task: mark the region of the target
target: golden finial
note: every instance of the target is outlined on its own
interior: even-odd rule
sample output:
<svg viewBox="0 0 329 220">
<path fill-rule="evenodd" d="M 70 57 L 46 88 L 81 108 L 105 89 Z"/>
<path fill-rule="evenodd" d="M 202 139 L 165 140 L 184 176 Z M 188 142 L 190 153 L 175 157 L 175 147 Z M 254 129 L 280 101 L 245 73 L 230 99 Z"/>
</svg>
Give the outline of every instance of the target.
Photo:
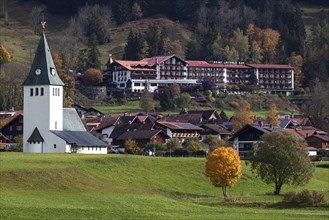
<svg viewBox="0 0 329 220">
<path fill-rule="evenodd" d="M 41 22 L 42 29 L 44 30 L 46 25 L 45 17 L 43 15 Z"/>
</svg>

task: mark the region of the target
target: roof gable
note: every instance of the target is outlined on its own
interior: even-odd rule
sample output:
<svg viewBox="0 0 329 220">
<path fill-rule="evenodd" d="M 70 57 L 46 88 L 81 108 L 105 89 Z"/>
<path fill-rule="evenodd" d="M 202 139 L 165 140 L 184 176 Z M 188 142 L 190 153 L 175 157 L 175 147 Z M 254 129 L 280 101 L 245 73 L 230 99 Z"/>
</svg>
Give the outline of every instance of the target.
<svg viewBox="0 0 329 220">
<path fill-rule="evenodd" d="M 37 127 L 36 127 L 29 138 L 28 139 L 27 141 L 30 142 L 36 142 L 40 141 L 38 142 L 43 142 L 44 140 L 39 131 Z"/>
<path fill-rule="evenodd" d="M 58 75 L 51 54 L 46 38 L 44 32 L 41 36 L 38 47 L 36 51 L 32 66 L 28 75 L 23 84 L 24 86 L 29 85 L 56 85 L 63 86 L 64 84 Z"/>
<path fill-rule="evenodd" d="M 124 133 L 116 139 L 119 140 L 126 140 L 130 138 L 130 139 L 141 140 L 146 139 L 150 139 L 156 135 L 162 132 L 163 131 L 159 129 L 157 130 L 140 130 L 128 131 Z"/>
</svg>

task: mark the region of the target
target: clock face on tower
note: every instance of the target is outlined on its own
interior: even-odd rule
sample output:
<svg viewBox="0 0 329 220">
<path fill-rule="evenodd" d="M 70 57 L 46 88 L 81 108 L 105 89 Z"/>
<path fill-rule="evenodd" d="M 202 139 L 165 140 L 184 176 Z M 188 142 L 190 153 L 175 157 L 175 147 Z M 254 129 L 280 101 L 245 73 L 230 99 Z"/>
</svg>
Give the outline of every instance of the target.
<svg viewBox="0 0 329 220">
<path fill-rule="evenodd" d="M 56 74 L 56 70 L 53 68 L 51 68 L 51 74 L 54 76 Z"/>
<path fill-rule="evenodd" d="M 41 74 L 41 70 L 40 69 L 36 69 L 35 72 L 36 75 L 40 75 Z"/>
</svg>

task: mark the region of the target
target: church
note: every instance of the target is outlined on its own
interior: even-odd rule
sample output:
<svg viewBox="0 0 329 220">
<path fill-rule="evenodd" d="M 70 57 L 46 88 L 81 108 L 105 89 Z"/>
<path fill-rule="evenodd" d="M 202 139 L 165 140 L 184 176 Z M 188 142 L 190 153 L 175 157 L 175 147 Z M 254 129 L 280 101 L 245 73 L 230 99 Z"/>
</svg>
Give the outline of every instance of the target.
<svg viewBox="0 0 329 220">
<path fill-rule="evenodd" d="M 30 71 L 23 84 L 24 97 L 23 152 L 44 153 L 75 153 L 98 154 L 107 154 L 107 149 L 108 145 L 87 131 L 79 116 L 74 108 L 63 108 L 63 88 L 64 84 L 58 75 L 54 63 L 46 38 L 43 30 Z"/>
</svg>

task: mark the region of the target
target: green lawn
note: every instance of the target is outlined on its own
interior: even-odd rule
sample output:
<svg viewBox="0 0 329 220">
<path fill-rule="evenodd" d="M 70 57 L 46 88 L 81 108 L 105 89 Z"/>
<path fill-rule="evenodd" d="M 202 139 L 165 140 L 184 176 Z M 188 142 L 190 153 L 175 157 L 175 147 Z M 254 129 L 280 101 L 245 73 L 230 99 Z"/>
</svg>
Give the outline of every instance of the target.
<svg viewBox="0 0 329 220">
<path fill-rule="evenodd" d="M 124 155 L 89 155 L 55 154 L 0 153 L 0 219 L 7 219 L 121 219 L 329 219 L 328 204 L 320 207 L 292 208 L 276 207 L 276 203 L 282 201 L 282 196 L 272 196 L 273 186 L 264 184 L 251 173 L 249 167 L 244 164 L 242 179 L 230 190 L 230 194 L 240 201 L 235 203 L 223 202 L 221 190 L 212 186 L 210 182 L 204 175 L 205 158 L 174 158 L 148 157 Z M 328 201 L 329 197 L 328 185 L 329 183 L 328 168 L 317 168 L 314 177 L 306 187 L 284 187 L 282 193 L 289 191 L 299 191 L 305 188 L 324 192 Z"/>
<path fill-rule="evenodd" d="M 125 105 L 97 105 L 93 106 L 93 107 L 107 115 L 119 113 L 130 112 L 138 112 L 142 111 L 142 110 L 139 105 L 139 101 L 132 101 L 134 102 L 129 102 Z M 260 117 L 266 118 L 268 111 L 254 111 L 253 114 Z M 228 117 L 229 117 L 233 116 L 234 112 L 235 111 L 228 110 L 224 110 L 224 111 Z M 180 112 L 179 110 L 175 111 L 171 111 L 161 112 L 159 113 L 166 114 L 176 114 Z M 282 115 L 289 114 L 291 113 L 287 111 L 280 111 L 279 109 L 278 114 Z M 216 109 L 220 114 L 221 109 Z M 208 110 L 211 108 L 205 108 Z"/>
</svg>

